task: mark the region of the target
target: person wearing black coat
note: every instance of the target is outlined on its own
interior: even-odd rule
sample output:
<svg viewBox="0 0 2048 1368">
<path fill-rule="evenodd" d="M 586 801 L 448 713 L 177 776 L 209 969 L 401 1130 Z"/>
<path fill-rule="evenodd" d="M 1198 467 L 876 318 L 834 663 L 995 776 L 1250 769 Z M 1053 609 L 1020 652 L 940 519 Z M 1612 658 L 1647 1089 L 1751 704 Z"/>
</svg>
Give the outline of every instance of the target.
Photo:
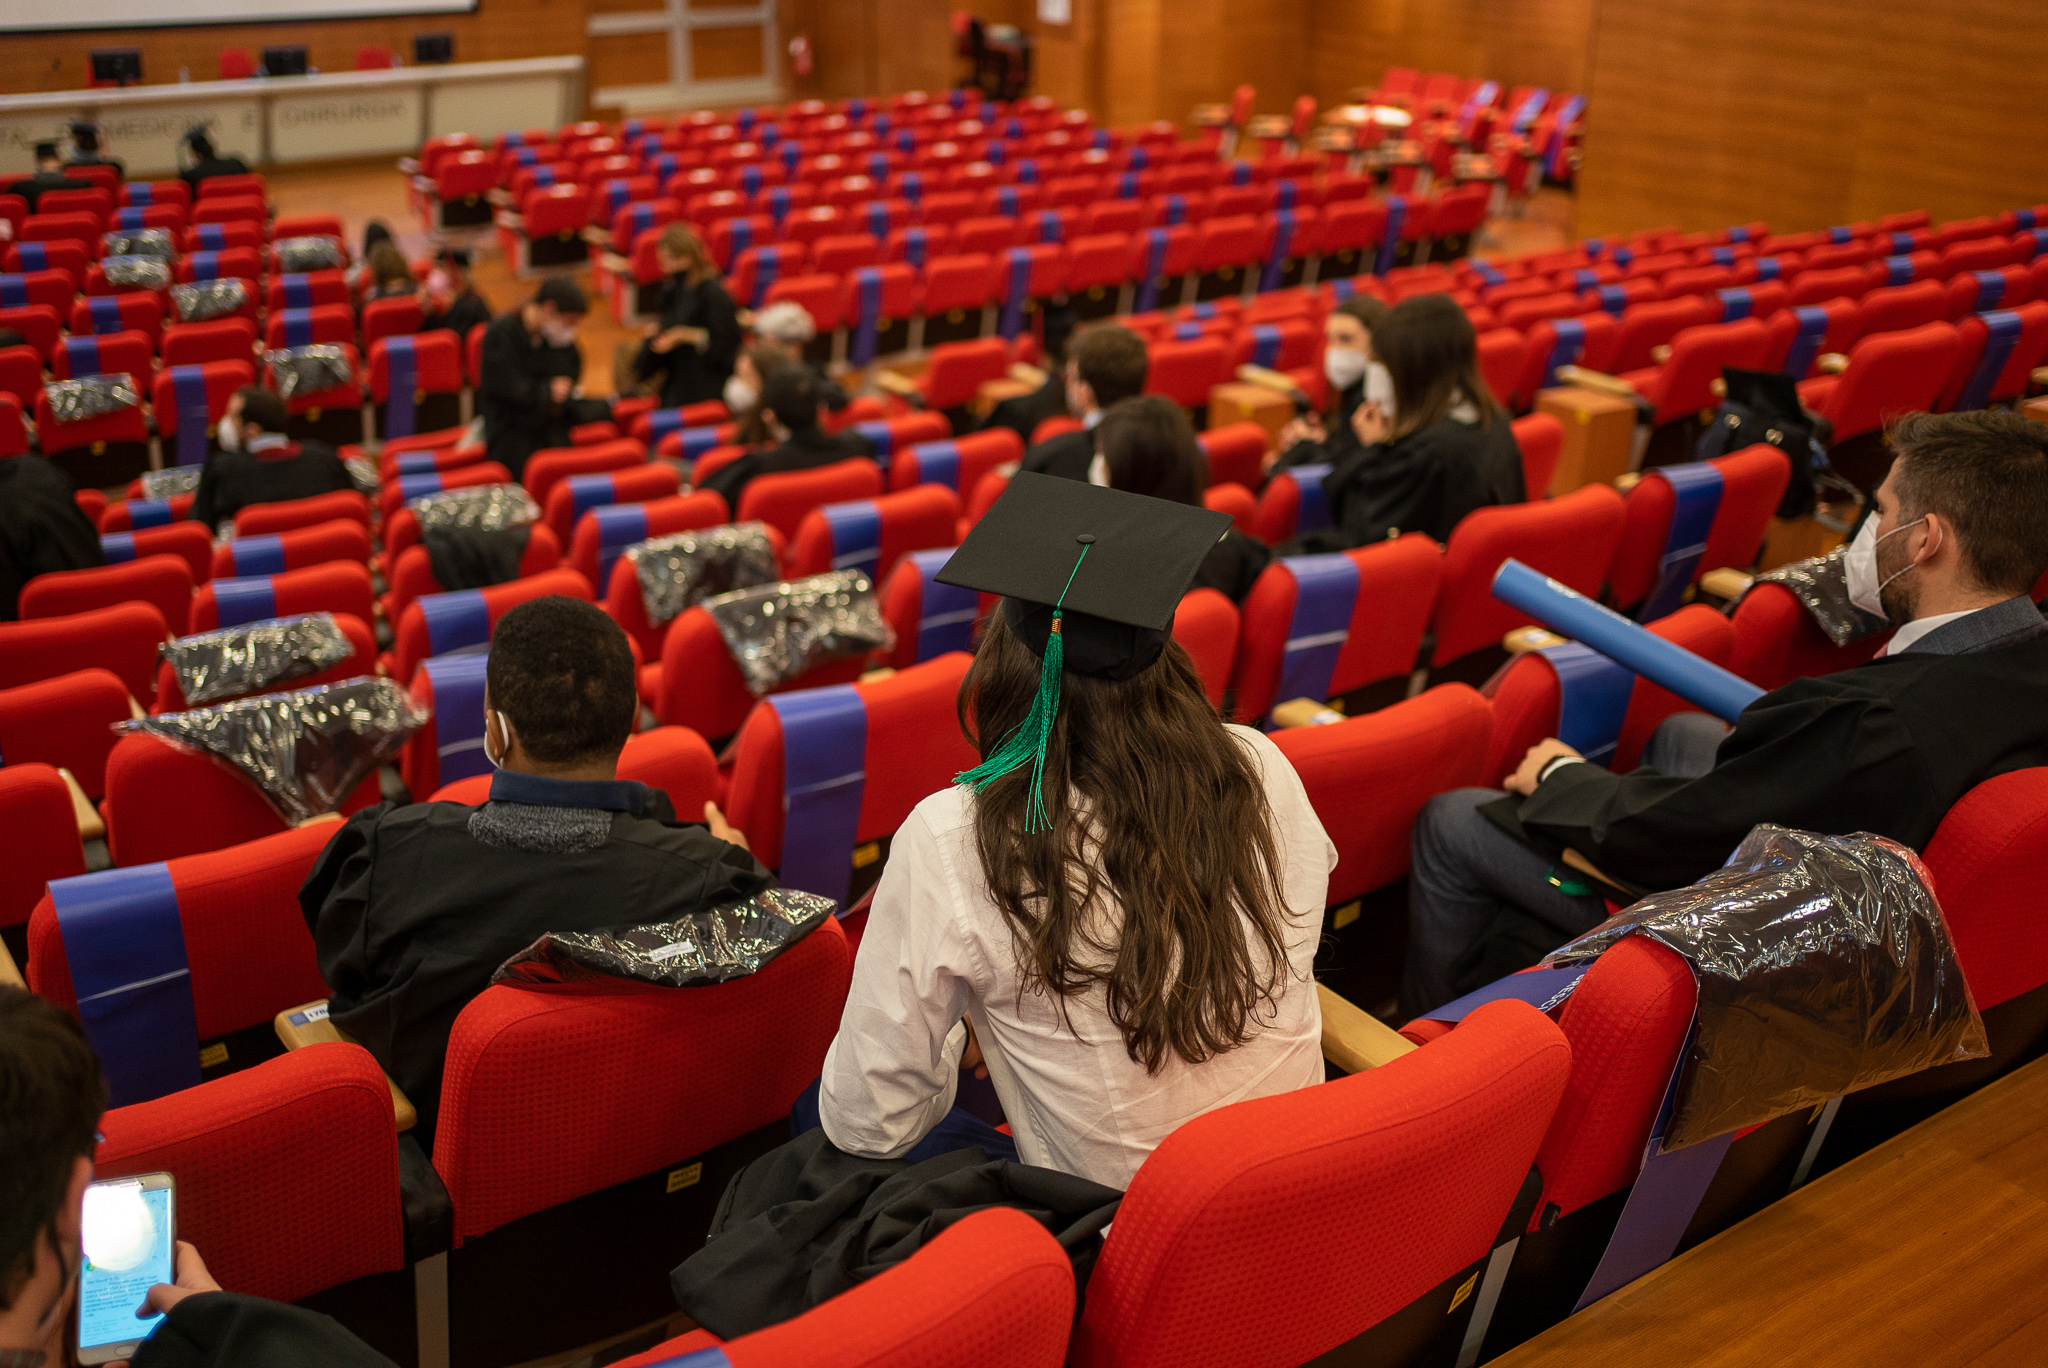
<svg viewBox="0 0 2048 1368">
<path fill-rule="evenodd" d="M 1370 396 L 1389 420 L 1395 416 L 1390 379 L 1384 366 L 1374 360 L 1372 332 L 1390 312 L 1385 302 L 1368 295 L 1356 295 L 1337 306 L 1325 320 L 1324 377 L 1335 400 L 1328 416 L 1306 414 L 1291 421 L 1281 432 L 1278 445 L 1280 453 L 1272 468 L 1278 470 L 1306 464 L 1336 464 L 1364 449 L 1352 425 L 1357 410 Z"/>
<path fill-rule="evenodd" d="M 336 448 L 316 440 L 293 442 L 285 432 L 288 419 L 285 403 L 274 390 L 248 385 L 231 398 L 218 430 L 222 449 L 209 455 L 204 465 L 190 515 L 211 531 L 231 523 L 240 510 L 253 504 L 283 502 L 356 487 Z"/>
<path fill-rule="evenodd" d="M 460 347 L 466 347 L 469 334 L 474 327 L 492 321 L 488 306 L 475 289 L 470 276 L 470 256 L 466 250 L 450 248 L 441 251 L 435 270 L 428 278 L 426 294 L 429 307 L 422 325 L 422 331 L 444 329 L 455 332 Z"/>
<path fill-rule="evenodd" d="M 751 452 L 723 466 L 698 483 L 698 488 L 715 491 L 725 498 L 729 512 L 737 518 L 742 493 L 749 482 L 759 476 L 821 467 L 856 457 L 873 457 L 873 448 L 866 437 L 851 431 L 835 435 L 826 433 L 821 426 L 824 409 L 823 381 L 812 369 L 801 365 L 787 365 L 771 373 L 763 388 L 759 416 L 769 436 L 778 444 L 772 450 Z"/>
<path fill-rule="evenodd" d="M 96 528 L 77 503 L 72 478 L 44 457 L 23 455 L 0 461 L 0 621 L 17 620 L 19 594 L 30 580 L 43 573 L 100 566 L 106 563 Z"/>
<path fill-rule="evenodd" d="M 1112 405 L 1092 433 L 1097 448 L 1086 477 L 1092 483 L 1196 507 L 1203 507 L 1208 475 L 1206 459 L 1189 420 L 1179 405 L 1161 395 L 1140 395 Z M 1240 605 L 1273 556 L 1268 546 L 1234 528 L 1228 529 L 1204 559 L 1189 587 L 1216 589 Z"/>
<path fill-rule="evenodd" d="M 676 407 L 721 399 L 742 339 L 735 307 L 703 244 L 686 224 L 675 223 L 666 228 L 656 247 L 656 257 L 666 276 L 662 310 L 654 332 L 641 347 L 635 363 L 636 373 L 645 379 L 661 375 L 660 401 L 663 407 Z"/>
<path fill-rule="evenodd" d="M 1607 911 L 1597 884 L 1560 861 L 1572 849 L 1626 892 L 1657 892 L 1689 885 L 1718 868 L 1755 824 L 1770 823 L 1827 835 L 1870 832 L 1922 851 L 1953 804 L 1987 778 L 2048 763 L 2048 713 L 2039 706 L 2048 671 L 2048 625 L 2031 599 L 2032 586 L 2048 568 L 2048 430 L 2001 409 L 1904 419 L 1888 433 L 1896 458 L 1866 530 L 1845 556 L 1850 599 L 1897 625 L 1882 655 L 1846 671 L 1795 680 L 1747 705 L 1730 731 L 1702 713 L 1679 713 L 1660 727 L 1635 772 L 1613 774 L 1552 737 L 1531 748 L 1502 792 L 1462 789 L 1432 799 L 1415 827 L 1408 958 L 1402 986 L 1403 1014 L 1414 1016 L 1528 963 L 1603 920 Z"/>
<path fill-rule="evenodd" d="M 1079 417 L 1084 426 L 1080 431 L 1063 433 L 1029 448 L 1020 469 L 1072 479 L 1085 479 L 1096 450 L 1092 430 L 1109 406 L 1143 393 L 1149 370 L 1149 360 L 1143 338 L 1118 324 L 1100 324 L 1077 333 L 1069 349 L 1065 366 L 1066 412 Z"/>
<path fill-rule="evenodd" d="M 56 142 L 36 143 L 34 150 L 35 172 L 30 177 L 0 186 L 0 191 L 22 197 L 30 214 L 37 213 L 41 194 L 47 191 L 92 189 L 95 184 L 91 180 L 67 176 Z"/>
<path fill-rule="evenodd" d="M 477 405 L 483 424 L 488 459 L 504 465 L 516 480 L 522 476 L 528 458 L 537 450 L 569 445 L 569 431 L 576 421 L 575 390 L 583 368 L 576 330 L 587 313 L 587 299 L 574 281 L 558 276 L 545 279 L 529 302 L 491 322 L 483 336 Z"/>
<path fill-rule="evenodd" d="M 193 165 L 178 174 L 197 196 L 202 181 L 219 176 L 249 174 L 250 168 L 241 158 L 221 156 L 203 129 L 195 129 L 185 137 L 185 144 L 193 157 Z"/>
</svg>

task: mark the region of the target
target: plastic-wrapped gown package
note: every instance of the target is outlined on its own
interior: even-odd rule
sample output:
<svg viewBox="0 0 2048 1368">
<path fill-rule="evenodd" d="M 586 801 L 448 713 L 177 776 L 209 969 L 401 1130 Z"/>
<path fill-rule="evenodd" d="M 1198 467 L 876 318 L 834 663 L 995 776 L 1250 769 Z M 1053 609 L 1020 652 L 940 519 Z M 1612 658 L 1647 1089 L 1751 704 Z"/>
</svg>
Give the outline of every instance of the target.
<svg viewBox="0 0 2048 1368">
<path fill-rule="evenodd" d="M 179 319 L 185 322 L 205 321 L 232 315 L 248 303 L 250 296 L 250 283 L 239 277 L 230 277 L 172 285 L 170 291 Z"/>
<path fill-rule="evenodd" d="M 1910 1073 L 1988 1054 L 1988 1043 L 1924 865 L 1907 847 L 1869 833 L 1834 838 L 1763 823 L 1752 829 L 1724 867 L 1691 886 L 1649 896 L 1545 959 L 1548 967 L 1587 962 L 1628 934 L 1646 935 L 1689 961 L 1698 985 L 1697 1032 L 1683 1069 L 1664 1146 L 1672 1150 Z"/>
<path fill-rule="evenodd" d="M 354 376 L 347 350 L 337 344 L 315 344 L 267 351 L 263 359 L 276 376 L 280 396 L 288 400 L 300 394 L 311 394 L 348 384 Z"/>
<path fill-rule="evenodd" d="M 408 501 L 407 506 L 415 515 L 422 533 L 459 528 L 480 531 L 497 531 L 526 527 L 540 519 L 540 507 L 523 487 L 513 482 L 469 487 L 438 492 Z"/>
<path fill-rule="evenodd" d="M 328 685 L 243 699 L 209 707 L 114 724 L 117 731 L 141 731 L 218 759 L 256 785 L 282 819 L 291 824 L 337 809 L 377 767 L 397 755 L 405 742 L 431 715 L 390 678 L 364 676 Z"/>
<path fill-rule="evenodd" d="M 43 391 L 54 419 L 59 422 L 79 422 L 138 407 L 141 401 L 127 372 L 117 372 L 46 383 Z"/>
<path fill-rule="evenodd" d="M 136 290 L 164 290 L 171 284 L 171 272 L 166 260 L 157 256 L 143 255 L 104 256 L 98 264 L 109 284 Z"/>
<path fill-rule="evenodd" d="M 871 582 L 863 572 L 850 569 L 733 592 L 704 600 L 701 605 L 715 621 L 751 692 L 760 697 L 829 660 L 893 648 L 895 635 L 883 617 Z"/>
<path fill-rule="evenodd" d="M 775 582 L 777 575 L 776 557 L 764 523 L 749 522 L 665 535 L 629 546 L 623 554 L 635 566 L 649 623 L 662 626 L 692 606 L 714 596 Z"/>
<path fill-rule="evenodd" d="M 341 268 L 344 264 L 341 247 L 333 238 L 326 236 L 301 236 L 280 239 L 273 245 L 281 273 L 302 273 Z"/>
<path fill-rule="evenodd" d="M 108 258 L 137 256 L 154 258 L 167 263 L 177 256 L 177 248 L 172 231 L 162 228 L 142 228 L 138 229 L 120 229 L 103 235 L 103 255 Z"/>
<path fill-rule="evenodd" d="M 143 497 L 152 500 L 166 500 L 175 495 L 196 492 L 203 470 L 201 465 L 168 467 L 164 469 L 144 472 L 141 478 Z"/>
<path fill-rule="evenodd" d="M 332 615 L 324 612 L 247 623 L 179 638 L 160 647 L 160 657 L 171 664 L 187 704 L 201 705 L 256 692 L 279 683 L 310 677 L 347 661 L 355 649 Z"/>
<path fill-rule="evenodd" d="M 498 967 L 492 982 L 534 987 L 618 977 L 675 987 L 710 985 L 752 975 L 825 922 L 837 907 L 830 898 L 790 889 L 772 889 L 749 899 L 671 921 L 586 932 L 548 933 Z"/>
<path fill-rule="evenodd" d="M 1782 583 L 1802 604 L 1816 623 L 1835 645 L 1845 645 L 1889 629 L 1885 620 L 1867 613 L 1850 603 L 1846 581 L 1845 548 L 1838 548 L 1829 554 L 1783 566 L 1756 576 L 1754 581 Z"/>
<path fill-rule="evenodd" d="M 344 464 L 357 491 L 372 496 L 378 493 L 381 487 L 380 474 L 376 458 L 365 455 L 344 457 Z"/>
</svg>

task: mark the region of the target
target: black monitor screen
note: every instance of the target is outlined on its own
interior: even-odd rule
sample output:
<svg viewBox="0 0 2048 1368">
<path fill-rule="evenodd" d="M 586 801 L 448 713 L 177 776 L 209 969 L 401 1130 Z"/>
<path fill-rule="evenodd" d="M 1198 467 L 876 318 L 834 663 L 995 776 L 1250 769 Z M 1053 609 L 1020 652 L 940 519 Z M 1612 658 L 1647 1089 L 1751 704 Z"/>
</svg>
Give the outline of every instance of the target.
<svg viewBox="0 0 2048 1368">
<path fill-rule="evenodd" d="M 308 49 L 303 45 L 265 46 L 262 57 L 262 68 L 265 74 L 271 76 L 283 76 L 306 75 L 308 68 Z"/>
<path fill-rule="evenodd" d="M 142 76 L 141 54 L 139 48 L 92 49 L 90 56 L 91 79 L 96 83 L 124 85 L 139 84 Z"/>
<path fill-rule="evenodd" d="M 413 42 L 415 64 L 450 63 L 453 59 L 453 44 L 452 33 L 425 33 L 416 35 Z"/>
</svg>

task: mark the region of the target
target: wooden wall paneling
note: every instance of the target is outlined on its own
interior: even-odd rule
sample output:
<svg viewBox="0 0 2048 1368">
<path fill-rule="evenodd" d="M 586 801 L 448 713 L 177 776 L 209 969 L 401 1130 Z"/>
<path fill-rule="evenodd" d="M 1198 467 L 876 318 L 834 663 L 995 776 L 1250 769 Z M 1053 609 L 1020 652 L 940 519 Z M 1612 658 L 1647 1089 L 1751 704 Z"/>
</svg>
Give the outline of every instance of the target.
<svg viewBox="0 0 2048 1368">
<path fill-rule="evenodd" d="M 875 85 L 865 94 L 890 94 L 919 88 L 935 94 L 950 89 L 962 65 L 953 55 L 949 6 L 926 0 L 874 0 L 876 39 Z"/>
<path fill-rule="evenodd" d="M 9 35 L 0 42 L 0 91 L 15 93 L 84 89 L 88 80 L 88 51 L 98 47 L 138 47 L 142 50 L 145 80 L 152 84 L 175 83 L 183 66 L 195 81 L 217 79 L 220 52 L 226 48 L 244 47 L 257 54 L 266 45 L 303 42 L 309 49 L 309 63 L 326 71 L 352 70 L 358 47 L 382 44 L 409 58 L 414 34 L 445 31 L 454 35 L 455 59 L 461 63 L 585 53 L 586 0 L 482 0 L 474 13 L 362 19 L 65 32 Z"/>
<path fill-rule="evenodd" d="M 691 72 L 693 79 L 705 81 L 757 77 L 763 73 L 763 36 L 759 24 L 695 29 L 691 34 Z"/>
<path fill-rule="evenodd" d="M 1163 0 L 1105 0 L 1100 35 L 1102 72 L 1098 105 L 1092 111 L 1100 122 L 1119 127 L 1151 119 L 1161 106 L 1162 14 Z"/>
<path fill-rule="evenodd" d="M 1071 22 L 1062 26 L 1038 22 L 1034 5 L 1021 24 L 1034 37 L 1033 93 L 1049 95 L 1066 108 L 1096 109 L 1100 106 L 1105 55 L 1102 50 L 1103 11 L 1111 0 L 1070 0 Z"/>
<path fill-rule="evenodd" d="M 1497 79 L 1508 85 L 1533 84 L 1555 89 L 1583 90 L 1586 79 L 1586 56 L 1593 23 L 1593 0 L 1309 0 L 1307 67 L 1312 90 L 1325 105 L 1341 100 L 1349 89 L 1375 83 L 1389 64 Z M 1260 109 L 1268 107 L 1262 91 Z"/>
<path fill-rule="evenodd" d="M 669 42 L 665 33 L 594 34 L 587 38 L 586 84 L 589 89 L 667 84 L 671 79 Z"/>
<path fill-rule="evenodd" d="M 843 99 L 875 93 L 878 37 L 875 13 L 877 0 L 779 0 L 778 13 L 783 49 L 780 58 L 786 88 L 793 98 Z M 800 76 L 790 67 L 786 42 L 800 34 L 808 37 L 813 55 L 813 70 L 809 76 Z"/>
</svg>

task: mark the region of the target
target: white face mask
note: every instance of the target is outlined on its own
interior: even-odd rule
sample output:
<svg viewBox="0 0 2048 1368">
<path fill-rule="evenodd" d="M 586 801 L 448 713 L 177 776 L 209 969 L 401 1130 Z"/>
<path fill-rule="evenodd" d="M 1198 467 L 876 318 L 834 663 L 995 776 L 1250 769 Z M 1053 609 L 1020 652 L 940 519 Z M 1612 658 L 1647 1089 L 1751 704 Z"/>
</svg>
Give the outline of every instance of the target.
<svg viewBox="0 0 2048 1368">
<path fill-rule="evenodd" d="M 237 452 L 242 449 L 242 438 L 239 422 L 233 415 L 225 416 L 218 425 L 217 434 L 219 444 L 224 451 Z"/>
<path fill-rule="evenodd" d="M 728 410 L 735 415 L 753 410 L 759 399 L 758 388 L 734 374 L 725 383 L 722 396 Z"/>
<path fill-rule="evenodd" d="M 512 736 L 509 725 L 501 711 L 492 709 L 486 711 L 486 728 L 483 739 L 483 752 L 488 762 L 495 768 L 502 768 L 504 755 L 492 755 L 490 745 L 489 719 L 493 717 L 497 719 L 501 734 L 505 739 L 505 754 L 509 754 L 509 748 Z"/>
<path fill-rule="evenodd" d="M 1343 390 L 1358 382 L 1365 373 L 1368 362 L 1364 351 L 1330 346 L 1324 350 L 1324 369 L 1326 378 L 1335 389 Z"/>
<path fill-rule="evenodd" d="M 446 293 L 450 288 L 451 280 L 446 271 L 437 269 L 430 272 L 426 282 L 426 287 L 430 292 L 438 294 Z"/>
<path fill-rule="evenodd" d="M 1093 456 L 1087 472 L 1088 483 L 1101 487 L 1112 487 L 1111 474 L 1105 458 L 1102 454 L 1098 453 Z"/>
<path fill-rule="evenodd" d="M 1378 405 L 1384 418 L 1392 423 L 1396 413 L 1394 389 L 1390 374 L 1383 365 L 1375 361 L 1368 364 L 1365 374 L 1364 389 L 1365 400 Z"/>
<path fill-rule="evenodd" d="M 1859 609 L 1871 615 L 1889 620 L 1880 597 L 1883 589 L 1913 566 L 1909 563 L 1881 581 L 1878 577 L 1877 548 L 1882 541 L 1918 525 L 1917 521 L 1895 529 L 1881 537 L 1876 533 L 1877 517 L 1866 520 L 1845 554 L 1844 565 L 1850 602 Z"/>
<path fill-rule="evenodd" d="M 575 323 L 557 320 L 543 324 L 543 335 L 548 344 L 555 347 L 568 347 L 576 344 L 577 330 Z"/>
</svg>

